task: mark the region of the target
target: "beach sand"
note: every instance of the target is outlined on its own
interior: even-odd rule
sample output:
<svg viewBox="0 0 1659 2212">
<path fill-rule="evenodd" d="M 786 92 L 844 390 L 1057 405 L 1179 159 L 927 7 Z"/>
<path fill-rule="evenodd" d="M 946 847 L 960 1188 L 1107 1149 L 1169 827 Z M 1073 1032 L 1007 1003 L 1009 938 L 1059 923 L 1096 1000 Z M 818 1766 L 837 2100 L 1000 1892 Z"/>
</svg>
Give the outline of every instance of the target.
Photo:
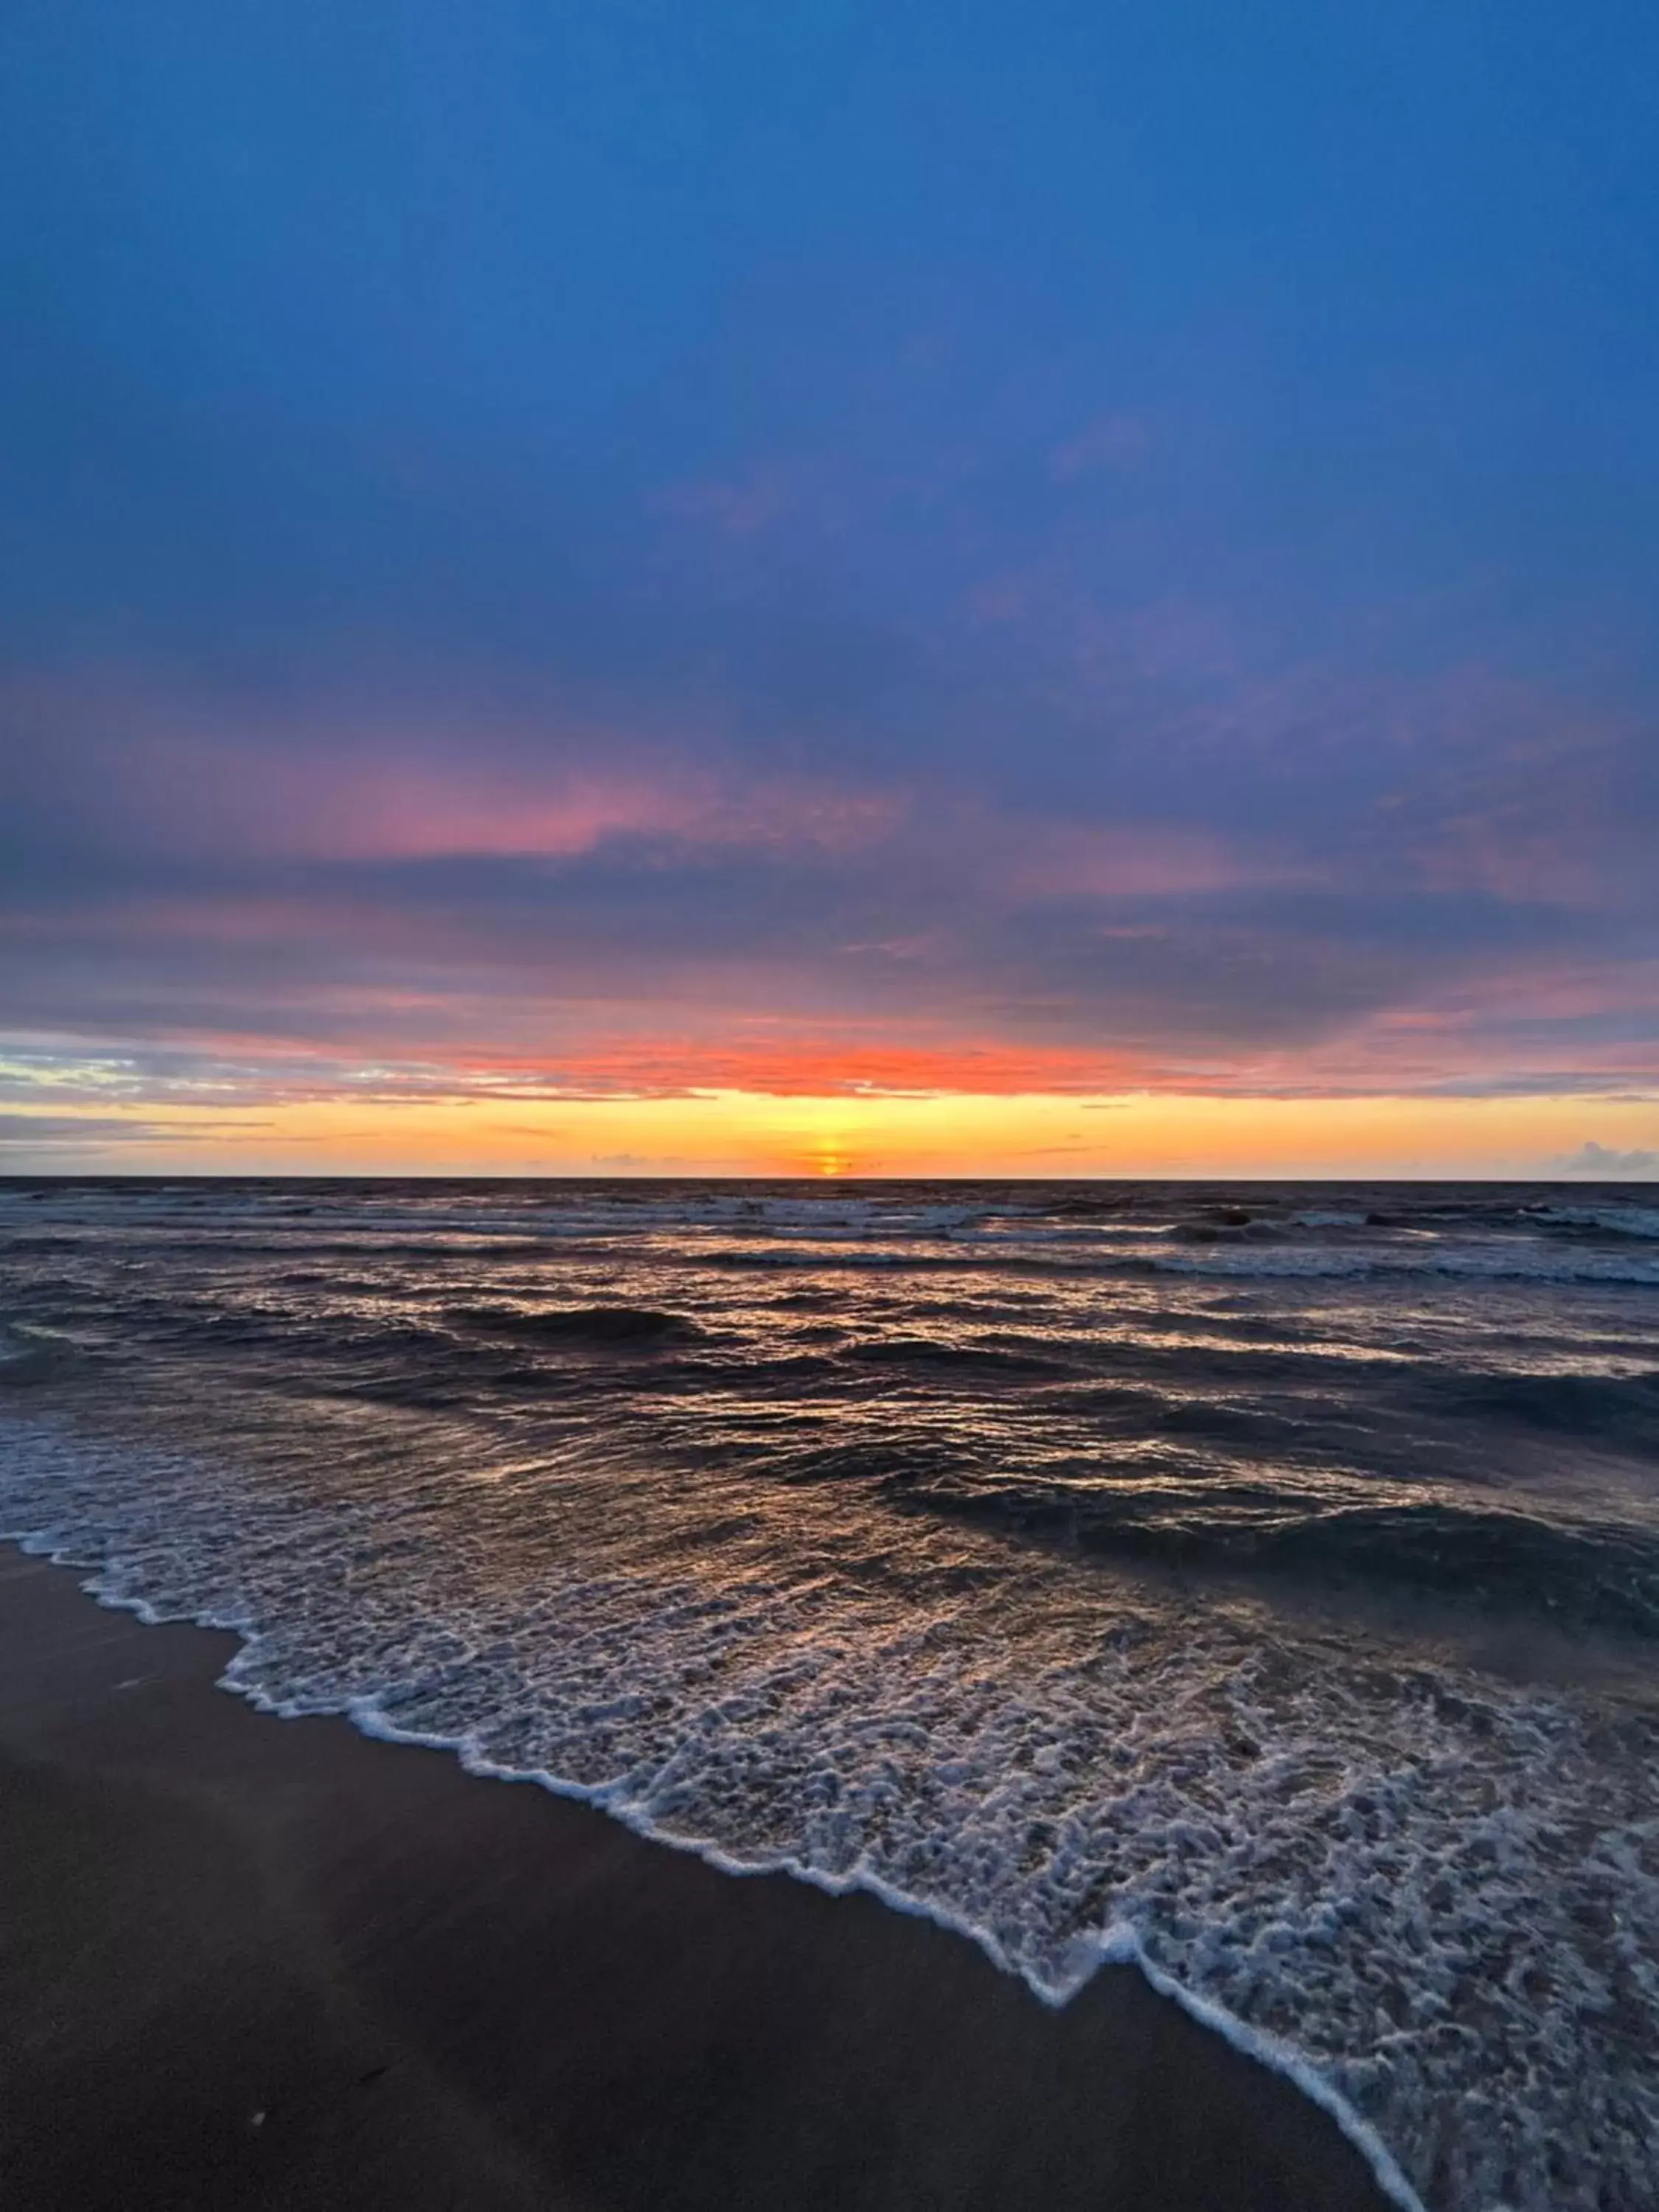
<svg viewBox="0 0 1659 2212">
<path fill-rule="evenodd" d="M 860 1895 L 836 1900 L 781 1875 L 732 1878 L 540 1789 L 469 1778 L 449 1755 L 366 1741 L 342 1720 L 276 1721 L 213 1687 L 234 1639 L 186 1627 L 152 1628 L 90 1601 L 71 1574 L 4 1551 L 0 1560 L 0 2194 L 9 2212 L 208 2208 L 1093 2208 L 1123 2212 L 1381 2212 L 1385 2203 L 1358 2153 L 1289 2083 L 1201 2027 L 1127 1967 L 1104 1971 L 1068 2008 L 1053 2013 L 963 1940 Z"/>
</svg>

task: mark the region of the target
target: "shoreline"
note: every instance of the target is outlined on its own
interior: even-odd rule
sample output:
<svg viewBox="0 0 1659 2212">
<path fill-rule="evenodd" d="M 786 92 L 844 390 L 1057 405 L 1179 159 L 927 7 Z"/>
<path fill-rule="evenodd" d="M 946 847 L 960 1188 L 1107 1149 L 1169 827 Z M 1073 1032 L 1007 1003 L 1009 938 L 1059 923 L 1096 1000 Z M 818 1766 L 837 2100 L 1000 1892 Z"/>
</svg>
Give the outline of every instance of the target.
<svg viewBox="0 0 1659 2212">
<path fill-rule="evenodd" d="M 447 1755 L 375 1739 L 343 1717 L 311 1717 L 283 1725 L 215 1686 L 241 1640 L 229 1632 L 147 1623 L 85 1591 L 76 1572 L 7 1548 L 0 1562 L 0 1844 L 16 1934 L 0 1980 L 0 2025 L 16 2094 L 0 2143 L 19 2212 L 150 2205 L 685 2206 L 1111 2205 L 1116 2212 L 1380 2212 L 1390 2204 L 1360 2149 L 1285 2075 L 1241 2051 L 1127 1965 L 1106 1965 L 1065 2008 L 1048 2006 L 959 1935 L 856 1891 L 837 1897 L 781 1873 L 730 1876 L 552 1790 L 495 1788 Z"/>
</svg>

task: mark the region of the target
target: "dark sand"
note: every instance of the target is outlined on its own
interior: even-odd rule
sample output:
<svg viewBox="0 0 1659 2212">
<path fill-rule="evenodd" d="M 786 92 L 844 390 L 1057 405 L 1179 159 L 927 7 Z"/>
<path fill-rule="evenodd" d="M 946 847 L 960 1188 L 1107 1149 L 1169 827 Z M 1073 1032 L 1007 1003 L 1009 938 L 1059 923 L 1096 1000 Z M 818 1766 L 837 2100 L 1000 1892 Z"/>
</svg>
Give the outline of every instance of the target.
<svg viewBox="0 0 1659 2212">
<path fill-rule="evenodd" d="M 781 1876 L 732 1879 L 538 1789 L 471 1779 L 449 1756 L 366 1741 L 340 1720 L 278 1723 L 212 1686 L 234 1643 L 189 1627 L 153 1629 L 90 1601 L 71 1575 L 0 1552 L 0 2200 L 9 2212 L 206 2208 L 1108 2208 L 1121 2212 L 1382 2212 L 1364 2164 L 1322 2112 L 1120 1968 L 1104 1972 L 1063 2013 L 1049 2012 L 964 1941 L 860 1896 L 835 1900 Z"/>
</svg>

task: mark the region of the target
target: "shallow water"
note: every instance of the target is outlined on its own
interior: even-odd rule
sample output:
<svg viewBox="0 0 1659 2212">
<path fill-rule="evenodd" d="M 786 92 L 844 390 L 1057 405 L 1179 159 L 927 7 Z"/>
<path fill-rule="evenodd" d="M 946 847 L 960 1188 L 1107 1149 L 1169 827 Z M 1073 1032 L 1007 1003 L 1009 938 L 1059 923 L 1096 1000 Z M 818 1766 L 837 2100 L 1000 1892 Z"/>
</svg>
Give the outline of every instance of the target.
<svg viewBox="0 0 1659 2212">
<path fill-rule="evenodd" d="M 1659 2085 L 1659 1205 L 1651 1188 L 818 1184 L 0 1184 L 0 1528 L 94 1567 L 109 1595 L 244 1632 L 236 1684 L 278 1711 L 350 1710 L 364 1726 L 454 1743 L 476 1766 L 545 1776 L 711 1857 L 869 1886 L 963 1926 L 1050 1998 L 1070 1993 L 1105 1951 L 1134 1947 L 1155 1972 L 1285 2051 L 1372 2128 L 1425 2201 L 1452 2212 L 1652 2205 Z"/>
</svg>

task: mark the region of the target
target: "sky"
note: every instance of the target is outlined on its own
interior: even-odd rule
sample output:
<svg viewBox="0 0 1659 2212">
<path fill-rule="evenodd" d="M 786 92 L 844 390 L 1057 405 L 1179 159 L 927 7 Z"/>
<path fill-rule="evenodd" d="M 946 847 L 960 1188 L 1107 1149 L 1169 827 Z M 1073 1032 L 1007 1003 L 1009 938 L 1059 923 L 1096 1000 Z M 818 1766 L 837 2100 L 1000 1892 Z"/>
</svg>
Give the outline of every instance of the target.
<svg viewBox="0 0 1659 2212">
<path fill-rule="evenodd" d="M 1650 1175 L 1659 1170 L 1659 21 L 1649 0 L 10 0 L 0 35 L 0 1171 Z"/>
</svg>

